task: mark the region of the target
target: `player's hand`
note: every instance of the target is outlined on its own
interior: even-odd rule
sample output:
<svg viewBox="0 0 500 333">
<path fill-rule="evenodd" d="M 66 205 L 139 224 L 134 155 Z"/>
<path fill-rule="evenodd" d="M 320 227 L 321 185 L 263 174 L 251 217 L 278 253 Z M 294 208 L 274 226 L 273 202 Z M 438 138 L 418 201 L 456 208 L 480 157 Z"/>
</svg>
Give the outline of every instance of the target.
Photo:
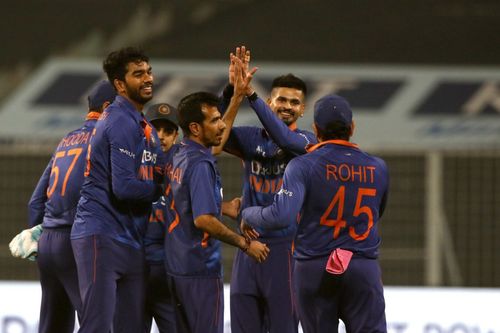
<svg viewBox="0 0 500 333">
<path fill-rule="evenodd" d="M 242 220 L 240 226 L 240 230 L 243 236 L 248 239 L 257 239 L 259 236 L 259 234 L 255 229 L 251 227 Z"/>
<path fill-rule="evenodd" d="M 233 95 L 242 98 L 246 95 L 252 94 L 253 90 L 251 83 L 252 79 L 258 68 L 255 67 L 250 70 L 246 70 L 244 65 L 241 59 L 236 56 L 232 56 L 232 63 L 234 63 L 233 70 L 234 76 L 233 81 L 234 91 Z"/>
<path fill-rule="evenodd" d="M 234 59 L 236 58 L 241 60 L 243 66 L 242 70 L 244 74 L 245 73 L 249 72 L 249 65 L 251 57 L 251 53 L 249 49 L 248 51 L 244 45 L 241 46 L 236 48 L 234 53 L 232 52 L 230 53 L 229 58 L 230 62 L 228 70 L 228 80 L 231 85 L 234 85 L 235 72 L 234 65 L 235 67 Z"/>
<path fill-rule="evenodd" d="M 256 240 L 251 240 L 250 243 L 249 247 L 245 253 L 260 263 L 261 263 L 266 260 L 266 259 L 270 252 L 270 250 L 267 246 L 267 245 Z"/>
<path fill-rule="evenodd" d="M 236 197 L 230 201 L 222 203 L 222 212 L 224 215 L 229 217 L 233 219 L 237 219 L 237 217 L 240 211 L 241 207 L 241 197 Z"/>
</svg>

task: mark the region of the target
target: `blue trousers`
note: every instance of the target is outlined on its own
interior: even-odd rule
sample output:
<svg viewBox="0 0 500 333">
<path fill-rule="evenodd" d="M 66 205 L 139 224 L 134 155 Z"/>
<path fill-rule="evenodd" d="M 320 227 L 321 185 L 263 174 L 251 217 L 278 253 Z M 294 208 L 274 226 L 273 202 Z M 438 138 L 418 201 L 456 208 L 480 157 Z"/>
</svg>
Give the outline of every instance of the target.
<svg viewBox="0 0 500 333">
<path fill-rule="evenodd" d="M 222 279 L 217 277 L 207 277 L 203 276 L 197 277 L 177 277 L 169 275 L 169 281 L 174 303 L 175 312 L 176 316 L 175 320 L 178 333 L 223 333 L 223 320 L 224 308 L 223 285 Z"/>
<path fill-rule="evenodd" d="M 296 333 L 298 329 L 298 321 L 293 291 L 292 274 L 294 261 L 291 254 L 291 240 L 267 244 L 270 249 L 269 257 L 263 263 L 259 263 L 239 250 L 235 257 L 232 270 L 230 299 L 231 333 L 256 333 L 260 332 L 283 333 Z"/>
<path fill-rule="evenodd" d="M 358 333 L 362 332 L 379 333 L 387 332 L 385 313 L 385 305 L 380 267 L 378 261 L 357 256 L 353 256 L 346 272 L 340 275 L 333 275 L 325 271 L 327 257 L 308 260 L 297 260 L 295 264 L 294 275 L 297 295 L 299 316 L 304 333 L 338 332 L 339 318 L 345 323 L 347 333 Z"/>
<path fill-rule="evenodd" d="M 175 324 L 175 315 L 171 292 L 170 293 L 165 267 L 163 262 L 156 263 L 148 262 L 147 266 L 148 268 L 145 314 L 145 333 L 151 332 L 152 320 L 154 318 L 160 333 L 173 333 L 176 331 Z"/>
<path fill-rule="evenodd" d="M 145 259 L 144 252 L 103 235 L 95 235 L 71 240 L 77 265 L 80 291 L 83 305 L 82 318 L 79 333 L 108 333 L 113 328 L 113 333 L 135 333 L 144 331 L 145 277 Z"/>
<path fill-rule="evenodd" d="M 75 319 L 75 310 L 79 311 L 81 307 L 81 301 L 79 291 L 77 269 L 72 250 L 70 237 L 71 227 L 63 227 L 59 228 L 44 228 L 38 243 L 38 251 L 37 262 L 39 270 L 42 292 L 42 296 L 40 312 L 39 329 L 39 333 L 51 333 L 55 332 L 66 333 L 71 333 L 74 331 Z"/>
</svg>

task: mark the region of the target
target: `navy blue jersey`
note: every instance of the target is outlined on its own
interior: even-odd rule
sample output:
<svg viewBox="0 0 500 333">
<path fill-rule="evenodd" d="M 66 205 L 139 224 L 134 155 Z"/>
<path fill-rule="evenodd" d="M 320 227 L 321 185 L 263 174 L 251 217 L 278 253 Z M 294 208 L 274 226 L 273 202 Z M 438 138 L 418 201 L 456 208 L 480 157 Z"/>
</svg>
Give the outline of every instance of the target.
<svg viewBox="0 0 500 333">
<path fill-rule="evenodd" d="M 162 155 L 162 163 L 165 165 L 164 170 L 165 192 L 160 198 L 160 199 L 153 203 L 144 241 L 147 262 L 163 263 L 165 259 L 165 244 L 164 246 L 166 232 L 172 223 L 173 223 L 179 218 L 174 206 L 174 202 L 170 182 L 170 178 L 172 174 L 172 156 L 178 149 L 180 145 L 175 143 L 169 150 L 168 152 Z"/>
<path fill-rule="evenodd" d="M 263 123 L 265 129 L 257 127 L 233 127 L 228 140 L 224 146 L 224 150 L 241 158 L 244 163 L 244 175 L 242 209 L 251 206 L 266 206 L 272 204 L 274 196 L 281 187 L 285 168 L 291 159 L 298 155 L 306 153 L 306 146 L 316 142 L 316 138 L 311 132 L 298 129 L 294 126 L 289 127 L 275 115 L 266 103 L 259 98 L 250 103 Z M 272 238 L 289 239 L 293 237 L 294 225 L 290 224 L 288 229 L 274 230 L 265 230 L 258 227 L 256 229 L 267 242 Z"/>
<path fill-rule="evenodd" d="M 217 166 L 215 157 L 211 154 L 211 150 L 185 137 L 172 157 L 172 165 L 169 169 L 169 175 L 173 196 L 176 216 L 168 228 L 165 242 L 166 252 L 166 267 L 169 274 L 176 276 L 201 276 L 222 277 L 220 241 L 211 237 L 205 232 L 195 226 L 194 221 L 200 215 L 212 215 L 221 219 L 222 188 L 220 175 Z"/>
<path fill-rule="evenodd" d="M 249 207 L 242 212 L 242 217 L 250 226 L 271 230 L 278 228 L 286 228 L 300 217 L 295 240 L 295 259 L 305 259 L 326 256 L 335 248 L 341 248 L 369 258 L 377 258 L 380 241 L 378 230 L 378 222 L 383 212 L 388 191 L 389 176 L 385 162 L 358 149 L 356 145 L 340 140 L 332 140 L 316 145 L 311 153 L 296 158 L 289 163 L 285 171 L 283 185 L 274 199 L 273 204 L 267 207 Z"/>
<path fill-rule="evenodd" d="M 29 203 L 29 226 L 32 227 L 41 223 L 44 228 L 49 228 L 65 226 L 72 226 L 75 217 L 77 204 L 80 197 L 80 191 L 84 178 L 84 170 L 86 163 L 86 157 L 91 135 L 100 113 L 92 112 L 88 115 L 83 127 L 68 133 L 59 143 L 50 161 L 40 179 L 33 193 Z"/>
<path fill-rule="evenodd" d="M 79 202 L 71 237 L 75 239 L 92 235 L 101 234 L 137 248 L 141 249 L 152 202 L 158 198 L 161 193 L 161 186 L 156 183 L 158 179 L 155 170 L 161 150 L 159 141 L 156 132 L 152 130 L 152 126 L 141 113 L 136 110 L 130 101 L 121 96 L 117 96 L 115 100 L 106 110 L 96 124 L 94 134 L 91 139 L 87 161 L 86 177 L 82 187 L 81 198 Z"/>
</svg>

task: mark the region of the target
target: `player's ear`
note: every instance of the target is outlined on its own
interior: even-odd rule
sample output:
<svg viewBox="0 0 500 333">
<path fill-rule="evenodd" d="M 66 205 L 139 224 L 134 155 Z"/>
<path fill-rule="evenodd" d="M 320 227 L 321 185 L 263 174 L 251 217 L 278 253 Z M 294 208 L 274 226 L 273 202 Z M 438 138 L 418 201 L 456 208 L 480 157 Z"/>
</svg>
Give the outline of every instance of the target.
<svg viewBox="0 0 500 333">
<path fill-rule="evenodd" d="M 113 82 L 113 84 L 118 94 L 122 94 L 126 92 L 125 82 L 121 80 L 117 79 L 114 79 Z"/>
<path fill-rule="evenodd" d="M 352 137 L 354 133 L 355 127 L 355 123 L 353 120 L 350 127 L 350 130 L 349 137 Z"/>
<path fill-rule="evenodd" d="M 106 101 L 102 104 L 101 108 L 101 112 L 105 110 L 111 103 L 110 101 Z"/>
<path fill-rule="evenodd" d="M 195 122 L 191 122 L 189 125 L 190 133 L 195 137 L 199 137 L 200 135 L 201 130 L 201 126 L 200 124 Z"/>
</svg>

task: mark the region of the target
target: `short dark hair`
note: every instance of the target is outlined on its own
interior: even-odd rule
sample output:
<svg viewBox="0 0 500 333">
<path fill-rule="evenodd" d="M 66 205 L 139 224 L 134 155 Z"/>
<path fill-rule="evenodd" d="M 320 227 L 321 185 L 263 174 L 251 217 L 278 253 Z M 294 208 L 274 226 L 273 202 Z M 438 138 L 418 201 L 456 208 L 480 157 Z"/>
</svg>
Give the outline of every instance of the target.
<svg viewBox="0 0 500 333">
<path fill-rule="evenodd" d="M 204 121 L 205 117 L 202 111 L 202 107 L 205 105 L 211 107 L 218 107 L 220 101 L 218 97 L 212 93 L 206 92 L 196 92 L 186 96 L 182 98 L 178 105 L 177 109 L 179 118 L 179 125 L 182 129 L 185 137 L 191 133 L 189 128 L 189 124 L 193 122 L 200 124 Z"/>
<path fill-rule="evenodd" d="M 317 131 L 317 136 L 321 138 L 323 141 L 330 140 L 342 140 L 349 141 L 351 131 L 351 127 L 343 122 L 339 121 L 334 121 L 329 123 L 328 123 L 324 129 L 320 129 L 319 127 L 316 127 Z"/>
<path fill-rule="evenodd" d="M 132 62 L 135 63 L 145 62 L 149 62 L 149 57 L 144 54 L 140 48 L 132 47 L 126 47 L 113 52 L 109 53 L 103 63 L 103 69 L 107 76 L 110 83 L 114 86 L 114 80 L 118 79 L 124 82 L 127 71 L 127 65 Z"/>
<path fill-rule="evenodd" d="M 283 75 L 275 78 L 272 83 L 271 89 L 282 87 L 287 88 L 291 88 L 299 90 L 303 92 L 304 96 L 308 95 L 307 94 L 307 87 L 305 82 L 301 79 L 294 75 L 290 73 L 289 74 Z"/>
</svg>

